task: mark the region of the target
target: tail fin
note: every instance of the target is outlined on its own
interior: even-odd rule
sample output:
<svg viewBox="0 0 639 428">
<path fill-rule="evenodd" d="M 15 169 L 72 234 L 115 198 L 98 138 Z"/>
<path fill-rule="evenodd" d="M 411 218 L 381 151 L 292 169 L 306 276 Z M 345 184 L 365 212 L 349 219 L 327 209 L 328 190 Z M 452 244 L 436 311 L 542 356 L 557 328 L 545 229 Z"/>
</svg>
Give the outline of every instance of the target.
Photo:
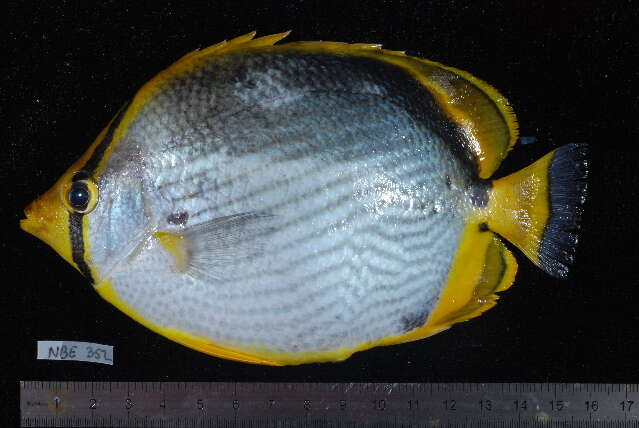
<svg viewBox="0 0 639 428">
<path fill-rule="evenodd" d="M 506 177 L 493 181 L 493 188 L 489 203 L 488 227 L 508 240 L 525 253 L 528 258 L 552 276 L 565 279 L 574 260 L 583 205 L 586 199 L 587 187 L 585 180 L 588 173 L 587 146 L 579 144 L 568 144 L 548 154 L 529 166 Z"/>
</svg>

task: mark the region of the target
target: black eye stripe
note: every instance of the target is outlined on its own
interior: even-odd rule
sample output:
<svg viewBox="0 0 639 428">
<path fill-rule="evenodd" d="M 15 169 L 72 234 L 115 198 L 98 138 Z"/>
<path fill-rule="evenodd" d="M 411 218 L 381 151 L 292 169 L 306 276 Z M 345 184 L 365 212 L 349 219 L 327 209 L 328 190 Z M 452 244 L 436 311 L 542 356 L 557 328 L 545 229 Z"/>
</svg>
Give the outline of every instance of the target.
<svg viewBox="0 0 639 428">
<path fill-rule="evenodd" d="M 90 269 L 84 258 L 84 247 L 82 222 L 83 214 L 71 213 L 69 217 L 69 228 L 72 247 L 72 258 L 83 275 L 92 283 L 95 283 Z"/>
<path fill-rule="evenodd" d="M 87 179 L 90 178 L 90 174 L 86 171 L 82 170 L 75 173 L 72 178 L 72 182 L 74 182 Z"/>
<path fill-rule="evenodd" d="M 72 179 L 73 184 L 82 180 L 88 179 L 92 177 L 98 165 L 112 141 L 115 132 L 128 108 L 129 104 L 128 101 L 120 110 L 112 122 L 103 139 L 98 145 L 90 157 L 81 170 L 75 173 Z M 73 260 L 85 277 L 93 284 L 95 279 L 92 276 L 91 271 L 85 259 L 84 249 L 83 226 L 83 218 L 84 214 L 78 213 L 71 213 L 69 217 L 69 226 Z"/>
<path fill-rule="evenodd" d="M 111 145 L 115 131 L 118 127 L 126 112 L 131 101 L 128 101 L 119 111 L 109 127 L 105 136 L 95 149 L 81 171 L 86 173 L 90 176 L 94 174 L 96 169 L 106 152 L 107 148 Z"/>
</svg>

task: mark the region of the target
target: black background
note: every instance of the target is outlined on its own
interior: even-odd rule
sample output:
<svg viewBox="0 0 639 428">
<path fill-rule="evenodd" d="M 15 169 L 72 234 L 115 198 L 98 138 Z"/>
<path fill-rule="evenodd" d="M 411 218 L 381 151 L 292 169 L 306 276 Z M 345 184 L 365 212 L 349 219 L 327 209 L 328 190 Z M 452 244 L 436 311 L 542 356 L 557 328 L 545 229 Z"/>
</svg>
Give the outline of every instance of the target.
<svg viewBox="0 0 639 428">
<path fill-rule="evenodd" d="M 639 306 L 637 200 L 637 76 L 638 3 L 536 2 L 362 2 L 300 1 L 276 3 L 232 1 L 191 4 L 181 3 L 56 2 L 55 6 L 13 3 L 8 8 L 2 79 L 2 160 L 0 174 L 4 184 L 2 258 L 5 338 L 3 367 L 11 398 L 17 393 L 17 380 L 400 381 L 523 381 L 618 382 L 639 381 Z M 142 327 L 99 298 L 82 276 L 45 245 L 17 228 L 24 206 L 45 190 L 76 160 L 119 108 L 147 80 L 187 52 L 255 30 L 261 35 L 293 29 L 288 40 L 332 40 L 348 42 L 376 42 L 468 71 L 494 85 L 511 101 L 518 116 L 522 136 L 536 137 L 536 144 L 516 146 L 497 175 L 515 171 L 562 144 L 577 142 L 591 144 L 591 183 L 576 264 L 568 281 L 554 280 L 516 253 L 520 267 L 515 284 L 487 314 L 426 340 L 361 352 L 344 362 L 278 368 L 243 364 L 210 357 L 174 343 Z M 87 340 L 116 346 L 114 367 L 87 363 L 36 361 L 36 340 Z"/>
</svg>

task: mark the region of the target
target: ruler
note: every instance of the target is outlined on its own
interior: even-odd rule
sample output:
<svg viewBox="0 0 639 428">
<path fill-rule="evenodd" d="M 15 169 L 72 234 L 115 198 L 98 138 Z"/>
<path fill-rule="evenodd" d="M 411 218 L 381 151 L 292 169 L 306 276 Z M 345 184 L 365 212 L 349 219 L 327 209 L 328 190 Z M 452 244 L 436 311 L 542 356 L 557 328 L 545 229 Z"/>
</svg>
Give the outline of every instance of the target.
<svg viewBox="0 0 639 428">
<path fill-rule="evenodd" d="M 639 427 L 639 384 L 493 383 L 241 383 L 227 382 L 56 382 L 22 381 L 20 385 L 21 427 L 254 427 L 409 427 L 506 427 L 510 426 L 523 427 Z"/>
</svg>

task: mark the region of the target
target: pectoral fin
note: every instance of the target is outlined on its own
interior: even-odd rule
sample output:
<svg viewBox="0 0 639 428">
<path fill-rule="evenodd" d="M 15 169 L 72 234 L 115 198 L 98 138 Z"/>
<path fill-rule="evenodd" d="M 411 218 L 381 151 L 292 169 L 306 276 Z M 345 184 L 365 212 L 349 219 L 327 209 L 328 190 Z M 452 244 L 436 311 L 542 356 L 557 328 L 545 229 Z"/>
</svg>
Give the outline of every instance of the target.
<svg viewBox="0 0 639 428">
<path fill-rule="evenodd" d="M 260 213 L 248 212 L 219 218 L 203 223 L 189 227 L 178 233 L 172 232 L 156 232 L 155 237 L 167 252 L 172 256 L 176 270 L 195 277 L 208 280 L 219 281 L 223 280 L 227 277 L 228 267 L 261 255 L 265 249 L 265 240 L 273 228 L 275 216 Z"/>
</svg>

